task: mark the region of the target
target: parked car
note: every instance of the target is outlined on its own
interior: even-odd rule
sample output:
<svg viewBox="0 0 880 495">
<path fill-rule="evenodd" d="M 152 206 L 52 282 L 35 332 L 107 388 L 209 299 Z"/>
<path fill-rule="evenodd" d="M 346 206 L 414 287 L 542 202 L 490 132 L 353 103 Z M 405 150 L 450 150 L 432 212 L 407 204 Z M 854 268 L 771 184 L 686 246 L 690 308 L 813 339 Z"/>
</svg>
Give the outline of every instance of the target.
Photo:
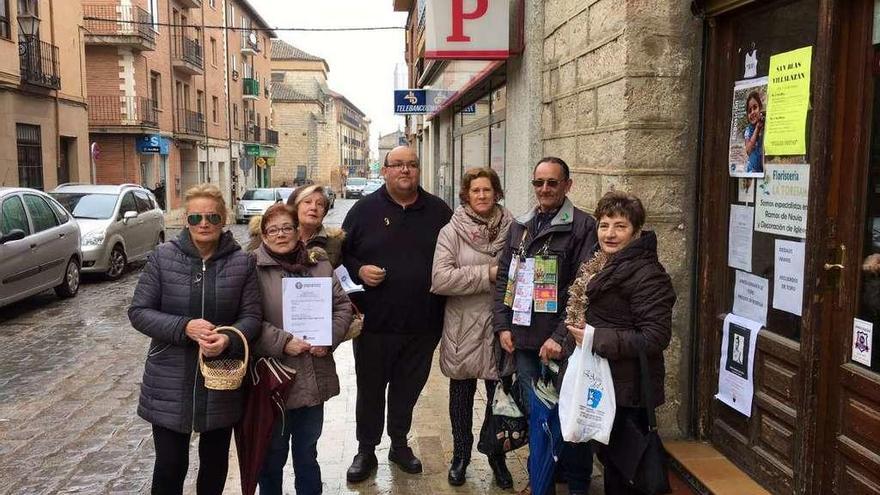
<svg viewBox="0 0 880 495">
<path fill-rule="evenodd" d="M 45 193 L 33 189 L 0 187 L 0 307 L 53 288 L 58 296 L 64 298 L 76 296 L 80 284 L 80 268 L 82 260 L 79 225 L 58 202 Z"/>
<path fill-rule="evenodd" d="M 362 192 L 362 197 L 372 193 L 381 188 L 385 181 L 377 180 L 370 180 L 364 188 Z"/>
<path fill-rule="evenodd" d="M 277 189 L 265 188 L 258 188 L 254 189 L 248 189 L 241 198 L 236 209 L 236 223 L 245 223 L 253 216 L 261 215 L 271 206 L 277 202 L 282 201 L 281 196 Z"/>
<path fill-rule="evenodd" d="M 363 196 L 363 191 L 367 183 L 367 179 L 362 177 L 350 177 L 346 180 L 345 193 L 345 198 L 349 199 L 360 198 Z"/>
<path fill-rule="evenodd" d="M 122 276 L 128 263 L 146 258 L 157 245 L 165 241 L 164 214 L 152 192 L 136 184 L 108 185 L 76 184 L 62 184 L 49 193 L 76 218 L 82 232 L 83 272 L 100 273 L 113 280 Z"/>
<path fill-rule="evenodd" d="M 275 189 L 279 194 L 281 202 L 286 202 L 295 189 L 295 188 L 284 187 L 280 187 Z M 329 187 L 325 187 L 324 190 L 326 198 L 327 198 L 328 210 L 333 208 L 335 204 L 336 193 Z"/>
</svg>

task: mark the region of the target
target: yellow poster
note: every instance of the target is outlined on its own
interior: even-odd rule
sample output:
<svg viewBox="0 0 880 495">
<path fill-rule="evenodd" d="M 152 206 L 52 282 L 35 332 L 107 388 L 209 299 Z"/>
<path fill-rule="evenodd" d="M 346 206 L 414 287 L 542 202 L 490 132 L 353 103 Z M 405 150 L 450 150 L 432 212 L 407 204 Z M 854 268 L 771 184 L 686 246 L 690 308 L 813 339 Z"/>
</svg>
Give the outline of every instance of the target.
<svg viewBox="0 0 880 495">
<path fill-rule="evenodd" d="M 800 49 L 771 56 L 769 66 L 768 101 L 766 134 L 764 138 L 765 155 L 806 155 L 806 122 L 809 105 L 812 45 Z"/>
</svg>

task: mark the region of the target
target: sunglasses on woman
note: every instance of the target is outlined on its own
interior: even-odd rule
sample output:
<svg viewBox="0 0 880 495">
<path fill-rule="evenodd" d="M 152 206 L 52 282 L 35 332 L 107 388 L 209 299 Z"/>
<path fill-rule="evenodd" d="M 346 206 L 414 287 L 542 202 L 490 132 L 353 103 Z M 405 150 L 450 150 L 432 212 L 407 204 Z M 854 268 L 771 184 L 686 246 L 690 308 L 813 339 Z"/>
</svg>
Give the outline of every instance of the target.
<svg viewBox="0 0 880 495">
<path fill-rule="evenodd" d="M 222 219 L 221 215 L 217 213 L 203 214 L 196 213 L 192 213 L 187 215 L 187 223 L 191 226 L 196 226 L 202 223 L 203 220 L 207 220 L 211 225 L 218 225 L 221 223 Z"/>
</svg>

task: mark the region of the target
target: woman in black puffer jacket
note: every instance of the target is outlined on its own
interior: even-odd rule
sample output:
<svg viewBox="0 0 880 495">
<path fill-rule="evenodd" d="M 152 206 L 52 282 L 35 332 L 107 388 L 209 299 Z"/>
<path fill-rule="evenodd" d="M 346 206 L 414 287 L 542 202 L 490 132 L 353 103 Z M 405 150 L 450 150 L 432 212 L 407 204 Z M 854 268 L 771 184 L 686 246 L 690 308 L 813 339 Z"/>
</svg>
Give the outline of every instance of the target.
<svg viewBox="0 0 880 495">
<path fill-rule="evenodd" d="M 611 462 L 611 452 L 623 453 L 616 458 L 640 455 L 631 445 L 621 445 L 615 432 L 630 420 L 644 432 L 648 430 L 647 408 L 653 409 L 664 403 L 665 370 L 663 353 L 671 339 L 672 310 L 676 297 L 670 278 L 657 256 L 657 239 L 654 232 L 642 230 L 646 215 L 640 199 L 625 193 L 612 191 L 605 194 L 599 202 L 595 213 L 599 248 L 593 257 L 582 265 L 570 291 L 582 291 L 582 304 L 578 306 L 573 293 L 567 308 L 568 329 L 577 345 L 581 345 L 585 331 L 583 320 L 593 335 L 593 352 L 608 360 L 612 375 L 617 408 L 610 443 L 598 452 L 604 467 L 605 493 L 622 495 L 640 493 L 629 486 L 620 469 Z M 641 397 L 639 354 L 642 350 L 646 354 L 651 404 L 645 404 Z M 586 313 L 578 315 L 573 309 L 583 311 L 586 302 Z"/>
<path fill-rule="evenodd" d="M 229 450 L 233 424 L 238 421 L 242 410 L 242 390 L 220 391 L 207 389 L 198 367 L 198 352 L 200 348 L 207 358 L 243 356 L 243 344 L 237 334 L 215 331 L 216 327 L 227 325 L 237 328 L 252 342 L 258 336 L 262 320 L 260 294 L 254 259 L 242 251 L 230 232 L 223 232 L 226 215 L 225 202 L 219 190 L 213 185 L 200 185 L 189 189 L 185 195 L 187 227 L 178 238 L 162 245 L 151 255 L 138 282 L 128 314 L 133 327 L 151 338 L 141 390 L 138 414 L 152 424 L 156 456 L 151 493 L 181 494 L 187 472 L 190 437 L 193 431 L 200 432 L 197 492 L 201 494 L 222 494 L 227 474 Z"/>
</svg>

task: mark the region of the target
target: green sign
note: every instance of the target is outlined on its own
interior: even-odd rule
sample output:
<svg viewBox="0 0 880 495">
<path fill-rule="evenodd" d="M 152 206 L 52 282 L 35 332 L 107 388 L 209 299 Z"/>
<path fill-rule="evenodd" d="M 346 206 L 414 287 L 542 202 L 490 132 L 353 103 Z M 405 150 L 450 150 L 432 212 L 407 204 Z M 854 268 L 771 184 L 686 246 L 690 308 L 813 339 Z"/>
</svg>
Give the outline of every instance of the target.
<svg viewBox="0 0 880 495">
<path fill-rule="evenodd" d="M 262 146 L 261 148 L 260 155 L 258 156 L 267 157 L 276 157 L 277 155 L 277 150 L 273 147 L 266 146 Z"/>
<path fill-rule="evenodd" d="M 252 144 L 245 144 L 245 152 L 247 156 L 253 156 L 255 157 L 260 156 L 261 147 L 260 145 Z"/>
</svg>

